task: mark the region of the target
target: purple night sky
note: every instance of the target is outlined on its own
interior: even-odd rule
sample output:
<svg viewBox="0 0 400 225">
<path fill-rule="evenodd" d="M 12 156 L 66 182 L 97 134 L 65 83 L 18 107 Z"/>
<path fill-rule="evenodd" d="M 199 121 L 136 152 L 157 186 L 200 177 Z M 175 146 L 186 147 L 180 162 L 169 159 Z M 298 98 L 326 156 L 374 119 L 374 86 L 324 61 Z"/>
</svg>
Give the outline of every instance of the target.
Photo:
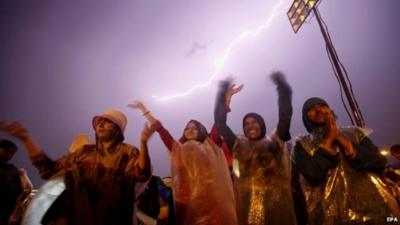
<svg viewBox="0 0 400 225">
<path fill-rule="evenodd" d="M 271 20 L 270 27 L 253 38 L 245 39 L 234 47 L 217 77 L 206 87 L 199 89 L 187 96 L 162 102 L 154 99 L 153 95 L 163 96 L 182 92 L 199 83 L 205 83 L 215 70 L 215 59 L 222 57 L 231 42 L 245 30 L 255 30 L 267 21 L 278 1 L 264 0 L 237 1 L 225 0 L 208 0 L 194 1 L 180 0 L 158 1 L 151 0 L 113 1 L 69 1 L 51 0 L 35 1 L 3 0 L 0 4 L 0 57 L 0 96 L 2 104 L 0 118 L 19 121 L 29 130 L 42 149 L 55 159 L 67 153 L 68 146 L 79 133 L 85 133 L 94 140 L 94 134 L 91 124 L 92 117 L 110 108 L 116 108 L 126 113 L 129 121 L 125 135 L 126 142 L 137 146 L 144 120 L 139 112 L 125 106 L 137 98 L 144 101 L 153 114 L 161 120 L 175 138 L 179 138 L 187 121 L 192 118 L 200 121 L 210 129 L 213 121 L 213 109 L 218 80 L 232 73 L 237 81 L 245 85 L 244 91 L 234 97 L 228 123 L 236 133 L 242 133 L 241 122 L 245 113 L 253 111 L 263 115 L 270 133 L 277 123 L 277 97 L 275 89 L 268 76 L 273 70 L 283 70 L 294 91 L 293 101 L 294 111 L 291 130 L 292 136 L 306 132 L 301 120 L 301 106 L 308 97 L 317 96 L 325 98 L 338 115 L 338 125 L 350 125 L 349 119 L 341 103 L 339 87 L 328 59 L 323 39 L 314 16 L 310 17 L 297 34 L 293 33 L 286 14 L 292 0 L 284 0 L 279 14 Z M 372 138 L 381 148 L 387 148 L 396 143 L 400 143 L 400 105 L 398 99 L 400 80 L 400 25 L 400 1 L 396 0 L 327 0 L 320 3 L 319 9 L 327 25 L 339 56 L 348 71 L 354 90 L 368 127 L 375 129 Z M 156 133 L 149 143 L 154 174 L 162 176 L 169 176 L 169 160 L 167 151 Z M 42 183 L 36 170 L 31 166 L 22 144 L 16 141 L 20 149 L 12 161 L 16 166 L 26 168 L 35 186 Z M 5 134 L 0 132 L 0 138 L 10 138 Z"/>
</svg>

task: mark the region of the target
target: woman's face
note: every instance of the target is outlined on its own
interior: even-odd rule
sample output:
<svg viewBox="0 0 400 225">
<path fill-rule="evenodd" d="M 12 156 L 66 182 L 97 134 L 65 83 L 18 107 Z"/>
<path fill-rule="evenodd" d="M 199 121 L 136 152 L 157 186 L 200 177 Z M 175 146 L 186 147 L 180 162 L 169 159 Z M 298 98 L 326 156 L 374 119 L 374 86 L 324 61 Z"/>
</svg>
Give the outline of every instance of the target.
<svg viewBox="0 0 400 225">
<path fill-rule="evenodd" d="M 193 140 L 197 139 L 197 138 L 199 134 L 199 130 L 195 124 L 194 122 L 189 122 L 186 126 L 184 130 L 184 137 L 188 140 Z"/>
<path fill-rule="evenodd" d="M 118 131 L 117 126 L 111 121 L 105 118 L 99 118 L 98 120 L 97 118 L 95 129 L 96 136 L 101 140 L 111 140 L 115 138 L 116 134 Z"/>
<path fill-rule="evenodd" d="M 329 113 L 331 113 L 331 111 L 329 107 L 323 104 L 314 104 L 307 112 L 307 117 L 313 124 L 322 125 L 326 123 L 328 118 Z"/>
<path fill-rule="evenodd" d="M 244 122 L 244 130 L 245 136 L 251 140 L 253 140 L 259 138 L 261 134 L 261 127 L 259 123 L 255 118 L 251 117 L 247 117 Z"/>
</svg>

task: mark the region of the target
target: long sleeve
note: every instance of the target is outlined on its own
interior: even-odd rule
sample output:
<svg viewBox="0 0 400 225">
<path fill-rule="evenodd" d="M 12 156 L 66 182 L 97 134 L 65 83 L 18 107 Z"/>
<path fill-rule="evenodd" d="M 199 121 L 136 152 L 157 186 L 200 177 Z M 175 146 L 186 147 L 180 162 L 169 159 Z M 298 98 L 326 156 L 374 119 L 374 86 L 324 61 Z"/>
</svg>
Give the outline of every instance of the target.
<svg viewBox="0 0 400 225">
<path fill-rule="evenodd" d="M 54 161 L 50 158 L 43 152 L 41 152 L 41 154 L 31 158 L 32 163 L 38 170 L 40 177 L 46 180 L 50 178 L 57 173 L 63 169 L 63 161 L 69 161 L 65 159 L 69 156 L 65 156 L 58 160 Z"/>
<path fill-rule="evenodd" d="M 293 112 L 292 105 L 292 90 L 290 86 L 285 79 L 276 79 L 275 82 L 277 86 L 278 98 L 279 119 L 277 127 L 277 134 L 280 138 L 281 140 L 285 142 L 291 139 L 290 130 L 291 120 Z"/>
<path fill-rule="evenodd" d="M 219 146 L 221 146 L 222 142 L 222 140 L 218 131 L 216 124 L 215 123 L 212 127 L 211 131 L 209 135 L 209 136 L 213 142 L 217 144 Z"/>
<path fill-rule="evenodd" d="M 141 182 L 147 181 L 150 178 L 151 174 L 151 166 L 149 158 L 148 161 L 144 167 L 142 169 L 139 165 L 138 159 L 139 159 L 141 152 L 135 147 L 133 147 L 133 149 L 127 153 L 123 155 L 122 156 L 120 162 L 118 163 L 121 168 L 125 168 L 125 175 L 130 179 Z"/>
<path fill-rule="evenodd" d="M 367 137 L 366 137 L 358 144 L 353 143 L 354 148 L 355 148 L 357 153 L 355 158 L 351 159 L 347 158 L 351 166 L 356 169 L 359 170 L 367 172 L 382 172 L 385 168 L 387 162 L 386 158 L 379 153 L 379 150 L 377 146 L 375 146 L 373 142 Z"/>
<path fill-rule="evenodd" d="M 171 135 L 167 129 L 165 129 L 161 123 L 162 122 L 157 121 L 156 123 L 151 126 L 154 127 L 159 134 L 163 142 L 170 152 L 171 150 L 172 152 L 173 145 L 177 143 L 176 141 Z"/>
<path fill-rule="evenodd" d="M 323 182 L 326 178 L 326 174 L 330 169 L 335 168 L 338 164 L 339 160 L 337 156 L 330 155 L 321 149 L 317 149 L 312 156 L 305 151 L 300 143 L 296 143 L 295 148 L 295 165 L 297 169 L 306 179 L 312 186 L 317 186 Z"/>
<path fill-rule="evenodd" d="M 228 111 L 225 102 L 225 97 L 229 87 L 230 83 L 226 81 L 222 81 L 220 85 L 220 88 L 217 95 L 214 113 L 214 120 L 217 127 L 218 131 L 223 137 L 227 145 L 229 150 L 232 151 L 233 149 L 234 144 L 236 140 L 236 136 L 227 124 L 227 113 Z"/>
<path fill-rule="evenodd" d="M 226 143 L 221 137 L 218 131 L 216 124 L 214 124 L 209 135 L 212 140 L 221 148 L 224 154 L 227 161 L 229 167 L 232 167 L 232 156 L 231 151 L 228 147 Z"/>
</svg>

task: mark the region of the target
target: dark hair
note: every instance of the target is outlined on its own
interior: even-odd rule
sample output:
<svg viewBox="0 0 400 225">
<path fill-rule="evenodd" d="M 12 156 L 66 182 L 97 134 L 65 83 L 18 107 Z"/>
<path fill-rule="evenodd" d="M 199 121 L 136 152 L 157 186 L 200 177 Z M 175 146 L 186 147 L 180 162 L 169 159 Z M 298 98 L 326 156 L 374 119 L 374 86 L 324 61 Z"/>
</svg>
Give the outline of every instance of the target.
<svg viewBox="0 0 400 225">
<path fill-rule="evenodd" d="M 1 139 L 0 142 L 0 148 L 2 148 L 8 151 L 13 151 L 15 152 L 18 148 L 12 141 L 4 139 Z"/>
<path fill-rule="evenodd" d="M 18 147 L 11 141 L 3 139 L 1 140 L 0 141 L 0 149 L 2 149 L 8 155 L 3 155 L 0 160 L 3 161 L 8 162 L 14 155 L 17 151 Z"/>
<path fill-rule="evenodd" d="M 194 123 L 196 127 L 198 130 L 198 135 L 195 140 L 200 142 L 204 142 L 204 140 L 208 137 L 208 133 L 206 129 L 201 123 L 196 120 L 191 119 L 186 125 L 186 126 L 190 123 Z M 178 140 L 182 143 L 185 143 L 187 140 L 183 131 L 183 134 L 181 138 Z"/>
<path fill-rule="evenodd" d="M 116 144 L 117 142 L 118 144 L 123 142 L 124 140 L 124 134 L 123 136 L 120 130 L 120 128 L 119 130 L 117 126 L 117 130 L 118 134 L 117 132 L 117 138 L 115 140 Z"/>
<path fill-rule="evenodd" d="M 158 180 L 161 178 L 154 176 L 152 176 L 144 192 L 140 195 L 138 199 L 139 201 L 138 208 L 146 214 L 153 218 L 157 218 L 160 212 L 160 206 L 159 199 L 160 195 L 158 187 Z"/>
</svg>

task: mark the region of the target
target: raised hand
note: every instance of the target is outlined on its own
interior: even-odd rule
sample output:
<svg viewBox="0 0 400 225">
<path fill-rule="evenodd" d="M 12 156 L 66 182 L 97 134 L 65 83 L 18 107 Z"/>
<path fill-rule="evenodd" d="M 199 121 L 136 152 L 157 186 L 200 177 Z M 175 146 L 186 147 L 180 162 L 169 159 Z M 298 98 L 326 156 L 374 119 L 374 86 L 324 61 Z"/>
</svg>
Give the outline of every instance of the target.
<svg viewBox="0 0 400 225">
<path fill-rule="evenodd" d="M 336 119 L 334 114 L 333 111 L 328 108 L 326 112 L 322 112 L 324 113 L 326 117 L 327 133 L 327 138 L 331 139 L 329 140 L 334 140 L 338 138 L 339 134 L 339 132 L 336 123 Z"/>
<path fill-rule="evenodd" d="M 228 91 L 227 95 L 233 96 L 235 94 L 239 92 L 243 89 L 244 85 L 242 84 L 237 87 L 236 88 L 236 84 L 232 84 L 229 90 Z"/>
<path fill-rule="evenodd" d="M 231 99 L 233 95 L 237 94 L 239 92 L 243 89 L 244 85 L 242 84 L 237 87 L 236 84 L 232 83 L 232 80 L 230 80 L 230 85 L 225 97 L 225 102 L 228 107 L 230 104 Z"/>
<path fill-rule="evenodd" d="M 129 104 L 128 103 L 128 107 L 140 110 L 142 113 L 146 113 L 144 112 L 148 111 L 144 104 L 140 101 L 134 101 L 133 103 Z"/>
<path fill-rule="evenodd" d="M 147 142 L 153 134 L 155 131 L 156 130 L 151 127 L 150 127 L 146 124 L 145 124 L 141 134 L 141 142 Z"/>
<path fill-rule="evenodd" d="M 276 71 L 274 72 L 270 75 L 271 80 L 277 85 L 285 82 L 286 82 L 286 79 L 284 74 L 280 71 Z"/>
<path fill-rule="evenodd" d="M 134 101 L 133 103 L 129 104 L 128 103 L 128 107 L 140 110 L 143 114 L 143 115 L 151 124 L 155 124 L 157 121 L 157 120 L 152 114 L 141 101 Z"/>
<path fill-rule="evenodd" d="M 5 132 L 11 135 L 12 136 L 17 138 L 24 142 L 31 140 L 31 137 L 29 133 L 20 123 L 16 122 L 12 122 L 0 121 L 0 130 Z"/>
</svg>

